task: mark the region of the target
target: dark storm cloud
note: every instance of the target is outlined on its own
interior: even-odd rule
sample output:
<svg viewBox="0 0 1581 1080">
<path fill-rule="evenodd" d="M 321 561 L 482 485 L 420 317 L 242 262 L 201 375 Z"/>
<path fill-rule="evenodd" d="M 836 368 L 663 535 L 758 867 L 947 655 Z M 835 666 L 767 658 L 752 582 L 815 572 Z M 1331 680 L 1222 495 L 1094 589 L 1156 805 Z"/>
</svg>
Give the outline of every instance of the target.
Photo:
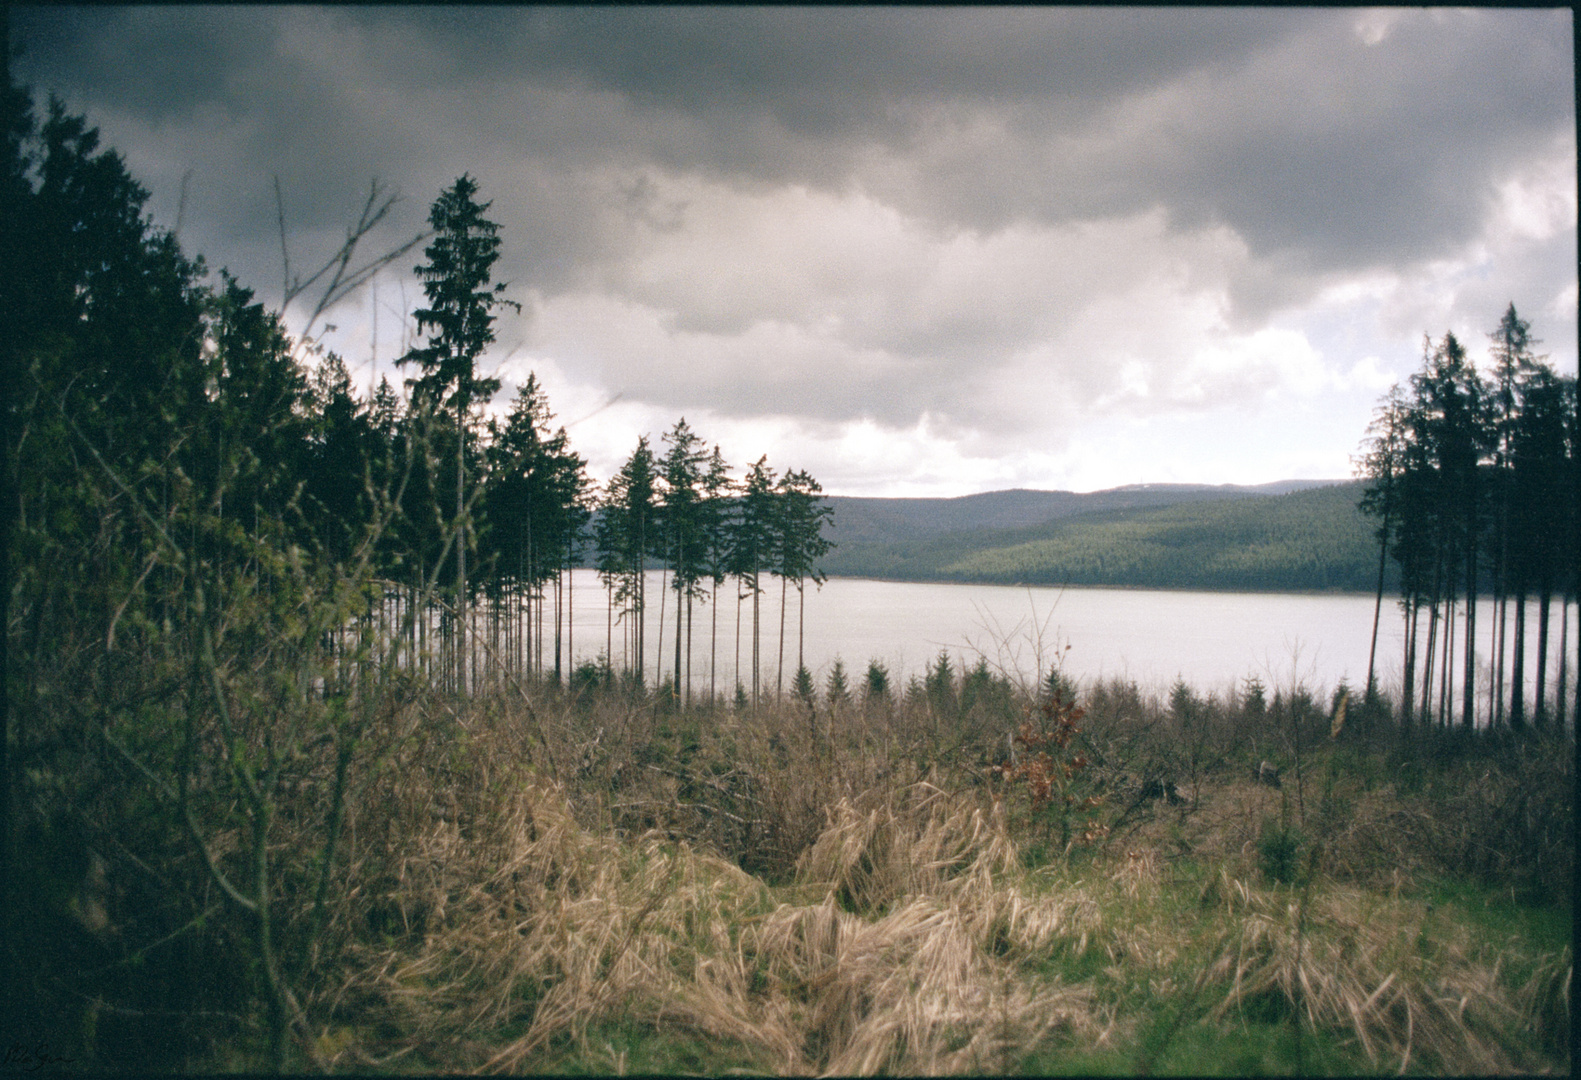
<svg viewBox="0 0 1581 1080">
<path fill-rule="evenodd" d="M 1166 207 L 1182 229 L 1218 222 L 1237 230 L 1256 256 L 1287 254 L 1294 269 L 1345 269 L 1431 255 L 1466 240 L 1483 214 L 1488 182 L 1570 119 L 1568 40 L 1546 30 L 1564 12 L 1406 12 L 1376 46 L 1357 38 L 1354 12 L 1223 9 L 966 10 L 549 8 L 545 9 L 48 9 L 17 10 L 27 72 L 42 85 L 78 92 L 162 126 L 214 109 L 251 128 L 236 169 L 286 173 L 305 225 L 325 225 L 344 199 L 318 195 L 439 157 L 452 172 L 482 140 L 508 140 L 513 154 L 559 169 L 641 161 L 676 172 L 708 172 L 741 183 L 865 184 L 913 212 L 987 231 L 1024 219 L 1048 222 Z M 580 245 L 550 231 L 541 246 L 576 260 Z M 874 156 L 900 161 L 896 171 L 870 170 Z"/>
<path fill-rule="evenodd" d="M 1344 41 L 1344 27 L 1335 27 L 1312 43 L 1276 50 L 1214 92 L 1180 110 L 1177 121 L 1189 129 L 1194 151 L 1142 173 L 1144 186 L 1172 192 L 1171 204 L 1184 221 L 1196 216 L 1221 218 L 1248 239 L 1254 253 L 1299 248 L 1318 266 L 1376 263 L 1438 254 L 1463 241 L 1481 224 L 1491 185 L 1573 120 L 1573 102 L 1563 90 L 1571 60 L 1558 35 L 1537 32 L 1563 12 L 1501 13 L 1497 27 L 1476 33 L 1479 14 L 1410 12 L 1379 46 Z"/>
<path fill-rule="evenodd" d="M 499 270 L 527 314 L 501 331 L 501 353 L 516 346 L 628 401 L 747 419 L 775 413 L 809 423 L 867 418 L 905 428 L 1033 443 L 1086 410 L 1144 416 L 1214 398 L 1260 401 L 1283 388 L 1335 380 L 1295 324 L 1323 306 L 1326 289 L 1358 287 L 1413 339 L 1448 318 L 1491 326 L 1509 297 L 1550 306 L 1574 278 L 1573 170 L 1574 143 L 1568 11 L 1047 8 L 44 8 L 12 9 L 20 77 L 90 116 L 154 192 L 153 210 L 170 225 L 184 174 L 192 171 L 183 242 L 263 287 L 281 277 L 271 176 L 280 176 L 296 268 L 332 251 L 374 176 L 405 193 L 393 232 L 416 230 L 433 195 L 463 171 L 477 176 L 507 239 Z M 1529 202 L 1569 200 L 1537 225 L 1510 225 L 1509 184 Z M 1423 283 L 1383 301 L 1379 281 Z"/>
<path fill-rule="evenodd" d="M 549 84 L 616 91 L 645 106 L 702 114 L 771 114 L 788 130 L 830 137 L 867 125 L 897 100 L 960 95 L 988 101 L 1010 97 L 1059 97 L 1075 104 L 1158 84 L 1203 63 L 1230 62 L 1270 38 L 1290 32 L 1291 19 L 1253 12 L 1200 12 L 1184 23 L 1165 12 L 1137 10 L 946 10 L 693 8 L 689 9 L 550 8 L 502 21 L 496 12 L 478 9 L 462 12 L 408 9 L 392 17 L 417 29 L 443 54 L 460 58 L 480 76 L 519 75 L 526 64 Z"/>
</svg>

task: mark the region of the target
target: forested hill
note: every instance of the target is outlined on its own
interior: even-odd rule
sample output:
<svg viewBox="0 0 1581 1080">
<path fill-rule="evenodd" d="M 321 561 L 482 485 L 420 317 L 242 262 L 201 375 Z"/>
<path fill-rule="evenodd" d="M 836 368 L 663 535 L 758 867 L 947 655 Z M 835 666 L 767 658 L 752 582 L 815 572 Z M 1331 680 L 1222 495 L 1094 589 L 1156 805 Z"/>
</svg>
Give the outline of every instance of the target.
<svg viewBox="0 0 1581 1080">
<path fill-rule="evenodd" d="M 1078 512 L 1026 527 L 943 530 L 909 540 L 867 543 L 847 533 L 822 565 L 828 574 L 914 580 L 1056 585 L 1063 584 L 1260 591 L 1303 590 L 1374 590 L 1379 559 L 1371 524 L 1356 508 L 1363 485 L 1350 482 L 1273 495 L 1204 499 L 1175 499 L 1171 505 L 1124 506 Z"/>
<path fill-rule="evenodd" d="M 1087 493 L 1021 489 L 1004 490 L 951 498 L 877 498 L 830 496 L 824 499 L 834 512 L 825 536 L 842 547 L 913 540 L 962 530 L 1011 529 L 1043 525 L 1051 521 L 1096 511 L 1153 508 L 1178 504 L 1283 494 L 1290 491 L 1326 486 L 1336 481 L 1285 480 L 1257 486 L 1183 484 L 1137 484 Z"/>
</svg>

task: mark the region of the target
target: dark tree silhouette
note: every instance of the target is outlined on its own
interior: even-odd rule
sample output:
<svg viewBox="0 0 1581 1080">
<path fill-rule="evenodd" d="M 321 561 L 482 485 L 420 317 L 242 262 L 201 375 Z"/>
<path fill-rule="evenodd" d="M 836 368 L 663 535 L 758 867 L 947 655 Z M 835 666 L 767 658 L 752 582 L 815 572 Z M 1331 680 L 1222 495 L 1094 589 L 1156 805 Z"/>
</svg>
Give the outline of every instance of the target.
<svg viewBox="0 0 1581 1080">
<path fill-rule="evenodd" d="M 414 312 L 419 334 L 427 332 L 428 344 L 397 359 L 397 364 L 417 363 L 424 374 L 409 381 L 418 408 L 453 411 L 455 418 L 455 527 L 463 531 L 456 544 L 454 677 L 459 691 L 467 689 L 467 576 L 466 571 L 465 468 L 468 416 L 472 405 L 490 400 L 501 384 L 494 378 L 477 378 L 475 366 L 484 349 L 495 341 L 495 309 L 520 305 L 501 297 L 507 283 L 492 283 L 492 270 L 500 252 L 499 226 L 483 216 L 491 204 L 477 202 L 478 184 L 465 173 L 435 200 L 428 218 L 436 234 L 424 251 L 427 262 L 414 267 L 424 286 L 429 306 Z"/>
<path fill-rule="evenodd" d="M 701 448 L 701 442 L 682 417 L 664 439 L 670 446 L 661 464 L 664 486 L 660 509 L 673 591 L 677 597 L 674 660 L 674 687 L 690 701 L 690 639 L 693 602 L 700 594 L 700 583 L 706 572 L 709 543 L 706 516 L 705 466 L 707 459 Z M 687 669 L 683 674 L 683 635 Z M 683 603 L 685 623 L 684 632 L 682 622 Z"/>
<path fill-rule="evenodd" d="M 1494 655 L 1487 697 L 1489 721 L 1520 729 L 1531 719 L 1547 723 L 1547 679 L 1552 597 L 1558 592 L 1564 613 L 1572 587 L 1575 500 L 1566 496 L 1574 471 L 1574 379 L 1557 375 L 1532 349 L 1530 327 L 1510 305 L 1493 336 L 1493 378 L 1484 380 L 1453 335 L 1425 343 L 1422 369 L 1411 377 L 1409 393 L 1394 389 L 1381 404 L 1357 464 L 1369 481 L 1361 508 L 1379 520 L 1380 559 L 1391 553 L 1400 568 L 1401 605 L 1406 617 L 1402 722 L 1448 722 L 1452 706 L 1454 665 L 1460 664 L 1460 723 L 1469 728 L 1477 718 L 1477 604 L 1480 591 L 1490 579 L 1494 598 L 1492 641 Z M 1526 600 L 1534 589 L 1538 599 L 1534 717 L 1528 717 L 1526 691 L 1528 654 Z M 1463 601 L 1465 614 L 1462 647 L 1455 653 L 1456 609 Z M 1419 617 L 1427 609 L 1425 643 Z"/>
</svg>

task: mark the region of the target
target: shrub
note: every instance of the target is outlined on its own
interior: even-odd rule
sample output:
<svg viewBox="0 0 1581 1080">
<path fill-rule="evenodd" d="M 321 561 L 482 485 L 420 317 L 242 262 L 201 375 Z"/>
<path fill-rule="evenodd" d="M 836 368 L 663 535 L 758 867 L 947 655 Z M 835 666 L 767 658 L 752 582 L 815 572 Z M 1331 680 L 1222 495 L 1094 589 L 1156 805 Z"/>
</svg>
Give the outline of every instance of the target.
<svg viewBox="0 0 1581 1080">
<path fill-rule="evenodd" d="M 954 674 L 947 651 L 942 651 L 927 668 L 922 688 L 927 702 L 937 716 L 946 718 L 954 716 L 959 708 L 955 687 Z"/>
<path fill-rule="evenodd" d="M 865 700 L 870 703 L 875 703 L 887 700 L 890 693 L 890 682 L 887 667 L 876 659 L 872 659 L 869 664 L 865 678 Z"/>
<path fill-rule="evenodd" d="M 836 708 L 849 703 L 851 694 L 843 661 L 837 658 L 832 667 L 825 686 L 825 692 L 826 698 L 831 708 Z"/>
<path fill-rule="evenodd" d="M 1014 790 L 1024 790 L 1028 801 L 1027 821 L 1042 824 L 1056 840 L 1062 853 L 1077 843 L 1090 843 L 1106 834 L 1107 828 L 1096 821 L 1104 801 L 1088 776 L 1089 758 L 1071 743 L 1081 731 L 1078 723 L 1086 713 L 1079 706 L 1050 698 L 1028 713 L 1013 740 L 1021 749 L 1012 761 L 994 767 L 991 774 Z"/>
<path fill-rule="evenodd" d="M 1257 843 L 1260 870 L 1270 881 L 1281 884 L 1292 884 L 1296 879 L 1300 859 L 1305 843 L 1302 833 L 1284 821 L 1268 817 L 1263 823 Z"/>
<path fill-rule="evenodd" d="M 816 691 L 810 670 L 803 664 L 797 668 L 791 691 L 795 697 L 810 706 L 816 704 Z"/>
</svg>

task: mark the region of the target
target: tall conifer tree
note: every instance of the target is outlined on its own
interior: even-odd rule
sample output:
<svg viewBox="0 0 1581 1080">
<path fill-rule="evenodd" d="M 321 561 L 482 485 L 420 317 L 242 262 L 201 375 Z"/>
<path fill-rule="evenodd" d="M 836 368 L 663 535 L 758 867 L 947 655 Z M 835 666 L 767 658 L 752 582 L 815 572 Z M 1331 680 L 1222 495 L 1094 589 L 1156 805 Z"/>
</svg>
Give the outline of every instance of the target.
<svg viewBox="0 0 1581 1080">
<path fill-rule="evenodd" d="M 427 333 L 429 343 L 400 357 L 398 364 L 418 363 L 424 375 L 409 381 L 417 395 L 419 407 L 433 410 L 448 409 L 454 413 L 456 438 L 455 479 L 456 578 L 455 585 L 456 634 L 455 675 L 458 691 L 466 692 L 467 612 L 465 489 L 466 430 L 469 410 L 476 403 L 489 401 L 501 385 L 497 379 L 476 377 L 476 361 L 495 339 L 495 310 L 519 305 L 502 297 L 506 283 L 492 283 L 492 270 L 500 251 L 499 226 L 483 216 L 492 204 L 477 202 L 478 183 L 465 173 L 435 200 L 428 219 L 436 234 L 423 252 L 428 261 L 414 269 L 422 281 L 429 306 L 415 311 L 418 333 Z"/>
</svg>

